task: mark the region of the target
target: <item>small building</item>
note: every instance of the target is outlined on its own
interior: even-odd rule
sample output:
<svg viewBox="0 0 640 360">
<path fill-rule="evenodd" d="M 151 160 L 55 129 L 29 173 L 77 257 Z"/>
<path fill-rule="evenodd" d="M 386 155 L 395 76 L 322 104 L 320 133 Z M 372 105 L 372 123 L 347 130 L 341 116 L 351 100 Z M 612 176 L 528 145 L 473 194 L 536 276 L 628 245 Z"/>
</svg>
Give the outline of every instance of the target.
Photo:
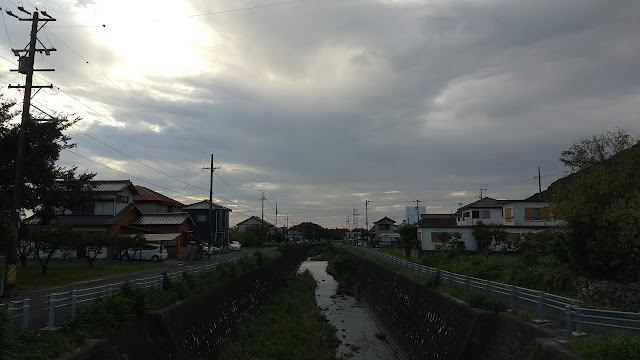
<svg viewBox="0 0 640 360">
<path fill-rule="evenodd" d="M 376 242 L 381 242 L 381 236 L 385 234 L 393 234 L 397 233 L 395 224 L 395 220 L 393 220 L 385 216 L 381 219 L 373 223 L 374 224 L 373 228 L 374 228 Z"/>
<path fill-rule="evenodd" d="M 210 202 L 207 199 L 193 204 L 187 205 L 183 208 L 191 217 L 194 221 L 191 230 L 196 241 L 207 242 L 211 233 L 213 237 L 212 242 L 214 243 L 227 245 L 229 237 L 229 217 L 232 210 L 228 208 L 215 203 L 212 204 L 212 213 L 211 217 L 213 222 L 209 223 L 209 207 Z"/>
<path fill-rule="evenodd" d="M 255 226 L 264 226 L 266 229 L 267 233 L 269 233 L 273 232 L 274 226 L 274 225 L 266 221 L 261 221 L 263 220 L 256 216 L 251 216 L 251 217 L 239 223 L 235 226 L 235 229 L 241 231 L 246 231 L 248 227 Z"/>
<path fill-rule="evenodd" d="M 186 259 L 188 256 L 188 244 L 193 238 L 189 229 L 194 223 L 188 213 L 184 212 L 179 213 L 170 213 L 142 214 L 128 224 L 127 229 L 124 233 L 138 233 L 143 232 L 147 241 L 151 241 L 158 242 L 165 246 L 170 257 L 181 259 Z"/>
</svg>

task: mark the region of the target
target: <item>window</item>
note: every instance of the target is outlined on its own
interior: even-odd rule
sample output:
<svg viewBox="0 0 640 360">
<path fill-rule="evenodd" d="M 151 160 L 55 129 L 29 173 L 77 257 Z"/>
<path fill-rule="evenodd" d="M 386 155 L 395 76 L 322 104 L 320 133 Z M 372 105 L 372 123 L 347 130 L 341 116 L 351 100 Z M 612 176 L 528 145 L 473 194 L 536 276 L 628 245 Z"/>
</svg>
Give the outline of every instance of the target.
<svg viewBox="0 0 640 360">
<path fill-rule="evenodd" d="M 525 208 L 525 220 L 530 221 L 540 221 L 541 219 L 541 208 Z M 549 219 L 548 218 L 548 212 L 545 207 L 543 210 L 545 216 L 545 220 Z"/>
<path fill-rule="evenodd" d="M 120 195 L 116 195 L 116 201 L 119 203 L 128 203 L 129 201 L 129 197 L 127 196 Z"/>
<path fill-rule="evenodd" d="M 539 221 L 540 219 L 540 208 L 533 208 L 533 220 L 535 220 Z"/>
<path fill-rule="evenodd" d="M 472 218 L 476 219 L 479 218 L 480 218 L 480 212 L 478 211 L 472 211 Z"/>
<path fill-rule="evenodd" d="M 390 224 L 378 224 L 378 228 L 380 231 L 389 230 L 390 230 Z"/>
<path fill-rule="evenodd" d="M 503 211 L 505 211 L 505 220 L 508 222 L 513 222 L 513 218 L 511 214 L 511 208 L 507 208 Z"/>
<path fill-rule="evenodd" d="M 94 215 L 114 215 L 114 203 L 112 199 L 110 200 L 99 200 L 95 201 L 94 210 Z"/>
<path fill-rule="evenodd" d="M 440 237 L 443 233 L 444 232 L 432 232 L 431 234 L 431 238 L 432 242 L 441 242 Z"/>
<path fill-rule="evenodd" d="M 489 219 L 490 217 L 490 211 L 486 210 L 484 210 L 483 209 L 481 218 L 485 219 Z"/>
<path fill-rule="evenodd" d="M 205 214 L 201 214 L 203 215 L 196 215 L 196 222 L 207 222 L 207 215 Z"/>
</svg>

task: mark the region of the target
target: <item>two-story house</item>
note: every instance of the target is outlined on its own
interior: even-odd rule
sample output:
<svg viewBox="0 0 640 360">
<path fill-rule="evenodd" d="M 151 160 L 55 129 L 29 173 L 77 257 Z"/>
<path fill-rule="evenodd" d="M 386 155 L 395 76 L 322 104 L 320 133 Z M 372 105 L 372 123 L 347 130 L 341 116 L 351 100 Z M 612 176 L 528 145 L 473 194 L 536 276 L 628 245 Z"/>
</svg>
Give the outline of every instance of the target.
<svg viewBox="0 0 640 360">
<path fill-rule="evenodd" d="M 491 198 L 484 198 L 459 208 L 455 214 L 432 214 L 421 219 L 416 226 L 418 238 L 421 242 L 423 250 L 435 250 L 440 243 L 440 235 L 445 232 L 457 232 L 461 234 L 467 250 L 475 251 L 478 247 L 477 242 L 473 235 L 474 226 L 479 222 L 492 226 L 499 227 L 507 232 L 508 241 L 517 239 L 529 232 L 536 233 L 559 224 L 557 220 L 553 219 L 548 209 L 548 204 L 535 195 L 523 200 L 498 200 Z"/>
<path fill-rule="evenodd" d="M 395 247 L 398 245 L 400 236 L 397 230 L 395 225 L 396 221 L 385 216 L 381 219 L 373 223 L 373 229 L 375 233 L 375 242 L 380 244 L 384 247 Z"/>
<path fill-rule="evenodd" d="M 264 226 L 266 229 L 267 233 L 272 233 L 274 228 L 274 225 L 268 222 L 263 220 L 256 216 L 251 216 L 251 217 L 240 222 L 234 228 L 240 231 L 244 231 L 248 228 L 252 226 Z"/>
<path fill-rule="evenodd" d="M 209 222 L 209 215 L 210 203 L 207 199 L 196 203 L 184 206 L 183 210 L 189 214 L 194 221 L 191 230 L 195 239 L 203 242 L 207 242 L 209 238 L 209 233 L 213 237 L 211 242 L 218 244 L 228 245 L 229 233 L 229 217 L 232 210 L 228 208 L 215 203 L 212 204 L 212 222 Z"/>
<path fill-rule="evenodd" d="M 133 200 L 139 210 L 143 213 L 167 213 L 182 212 L 184 204 L 167 196 L 150 189 L 143 186 L 135 185 L 138 195 L 133 196 Z"/>
</svg>

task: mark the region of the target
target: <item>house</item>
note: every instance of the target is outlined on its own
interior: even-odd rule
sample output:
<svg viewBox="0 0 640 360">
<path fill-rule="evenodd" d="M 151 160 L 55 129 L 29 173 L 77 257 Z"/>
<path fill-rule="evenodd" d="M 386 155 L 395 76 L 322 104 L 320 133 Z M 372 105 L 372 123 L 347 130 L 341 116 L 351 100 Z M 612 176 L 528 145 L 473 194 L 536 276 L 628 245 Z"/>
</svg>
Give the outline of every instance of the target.
<svg viewBox="0 0 640 360">
<path fill-rule="evenodd" d="M 393 220 L 385 216 L 381 219 L 373 223 L 374 225 L 375 238 L 376 242 L 382 241 L 381 236 L 385 234 L 392 234 L 397 233 L 395 224 L 395 220 Z"/>
<path fill-rule="evenodd" d="M 212 209 L 212 216 L 213 222 L 209 223 L 209 213 L 210 203 L 207 199 L 196 203 L 184 206 L 183 210 L 187 212 L 194 221 L 191 230 L 195 239 L 204 242 L 208 242 L 210 234 L 214 235 L 212 242 L 224 244 L 228 244 L 229 234 L 229 217 L 232 210 L 223 206 L 213 203 L 211 207 Z"/>
<path fill-rule="evenodd" d="M 240 231 L 244 231 L 248 228 L 252 226 L 264 226 L 269 234 L 273 231 L 274 225 L 266 221 L 261 220 L 259 217 L 255 216 L 251 216 L 251 217 L 239 223 L 235 226 L 235 229 Z"/>
<path fill-rule="evenodd" d="M 548 204 L 537 196 L 521 200 L 498 200 L 491 198 L 484 198 L 462 207 L 454 214 L 433 214 L 423 215 L 417 226 L 417 235 L 422 245 L 422 250 L 435 250 L 440 242 L 440 236 L 445 232 L 457 232 L 461 234 L 467 250 L 475 251 L 478 247 L 477 242 L 473 234 L 474 227 L 479 221 L 491 226 L 499 227 L 507 232 L 507 239 L 517 239 L 529 232 L 536 233 L 548 228 L 557 226 L 560 222 L 552 218 L 548 208 Z"/>
<path fill-rule="evenodd" d="M 142 213 L 166 213 L 181 212 L 184 206 L 182 203 L 162 194 L 143 186 L 135 185 L 138 195 L 133 196 L 133 201 Z"/>
<path fill-rule="evenodd" d="M 187 212 L 181 212 L 177 213 L 167 213 L 141 214 L 131 221 L 128 225 L 124 226 L 123 233 L 128 234 L 143 233 L 148 242 L 158 242 L 165 246 L 170 257 L 181 259 L 186 259 L 188 256 L 188 244 L 193 238 L 190 229 L 194 222 Z"/>
</svg>

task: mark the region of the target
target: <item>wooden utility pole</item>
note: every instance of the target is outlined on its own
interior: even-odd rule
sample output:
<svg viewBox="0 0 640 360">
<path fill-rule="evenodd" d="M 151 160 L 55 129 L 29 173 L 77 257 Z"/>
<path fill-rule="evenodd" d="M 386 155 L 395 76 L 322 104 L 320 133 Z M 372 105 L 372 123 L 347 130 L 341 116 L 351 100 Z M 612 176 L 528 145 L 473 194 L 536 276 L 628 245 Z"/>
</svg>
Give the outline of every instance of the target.
<svg viewBox="0 0 640 360">
<path fill-rule="evenodd" d="M 366 233 L 365 231 L 367 238 L 367 244 L 369 244 L 369 235 L 368 216 L 368 203 L 370 203 L 370 201 L 369 200 L 365 200 L 365 215 Z"/>
<path fill-rule="evenodd" d="M 20 88 L 24 89 L 24 95 L 21 124 L 19 133 L 16 163 L 16 171 L 13 192 L 13 198 L 11 212 L 14 228 L 14 232 L 13 237 L 9 240 L 7 245 L 4 290 L 8 296 L 12 296 L 15 289 L 17 256 L 18 236 L 20 225 L 20 214 L 22 206 L 22 193 L 24 185 L 24 179 L 25 135 L 26 129 L 31 123 L 30 111 L 32 94 L 31 93 L 33 88 L 52 88 L 52 85 L 44 86 L 33 86 L 33 75 L 34 71 L 54 71 L 51 69 L 34 69 L 35 55 L 36 51 L 41 53 L 45 52 L 48 56 L 51 51 L 56 51 L 56 49 L 36 49 L 37 41 L 38 25 L 40 21 L 47 22 L 56 20 L 44 12 L 42 13 L 47 17 L 40 20 L 38 11 L 33 12 L 32 18 L 21 18 L 8 11 L 6 12 L 11 16 L 17 18 L 21 21 L 31 21 L 31 27 L 30 40 L 28 50 L 20 50 L 12 49 L 15 55 L 19 57 L 19 67 L 17 71 L 26 75 L 25 85 L 9 85 L 9 88 Z M 30 14 L 22 8 L 18 8 L 23 12 Z M 20 54 L 26 51 L 26 55 Z"/>
<path fill-rule="evenodd" d="M 261 203 L 261 241 L 264 242 L 264 202 L 265 198 L 264 196 L 264 192 L 262 192 Z"/>
<path fill-rule="evenodd" d="M 215 155 L 211 154 L 211 162 L 210 167 L 206 167 L 202 170 L 210 170 L 210 181 L 209 202 L 208 221 L 208 225 L 209 229 L 207 238 L 208 246 L 208 255 L 210 252 L 212 244 L 212 240 L 215 241 L 217 240 L 217 216 L 216 219 L 216 230 L 215 235 L 216 233 L 215 239 L 212 235 L 213 227 L 212 225 L 213 221 L 212 213 L 213 208 L 212 195 L 213 179 L 214 171 L 221 167 L 214 167 L 214 156 Z"/>
</svg>

